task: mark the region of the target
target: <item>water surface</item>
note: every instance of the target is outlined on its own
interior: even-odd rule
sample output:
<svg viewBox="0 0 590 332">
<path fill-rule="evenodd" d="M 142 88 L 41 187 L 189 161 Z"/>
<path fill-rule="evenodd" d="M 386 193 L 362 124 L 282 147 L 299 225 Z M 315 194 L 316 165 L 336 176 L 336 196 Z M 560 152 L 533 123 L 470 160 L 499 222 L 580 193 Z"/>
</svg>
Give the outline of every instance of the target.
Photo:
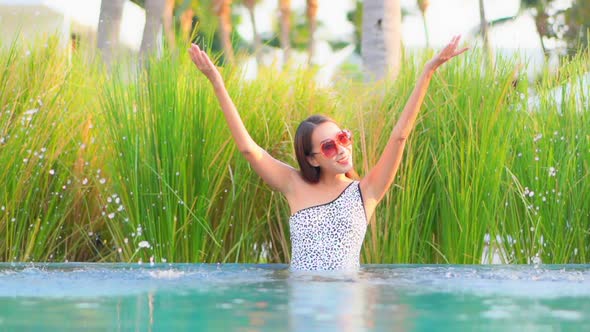
<svg viewBox="0 0 590 332">
<path fill-rule="evenodd" d="M 438 331 L 479 330 L 518 331 L 589 331 L 590 324 L 590 265 L 501 266 L 411 265 L 365 265 L 357 272 L 291 272 L 286 265 L 200 264 L 32 264 L 0 263 L 0 330 L 43 330 L 52 331 L 70 329 L 159 331 L 176 329 L 202 331 Z"/>
</svg>

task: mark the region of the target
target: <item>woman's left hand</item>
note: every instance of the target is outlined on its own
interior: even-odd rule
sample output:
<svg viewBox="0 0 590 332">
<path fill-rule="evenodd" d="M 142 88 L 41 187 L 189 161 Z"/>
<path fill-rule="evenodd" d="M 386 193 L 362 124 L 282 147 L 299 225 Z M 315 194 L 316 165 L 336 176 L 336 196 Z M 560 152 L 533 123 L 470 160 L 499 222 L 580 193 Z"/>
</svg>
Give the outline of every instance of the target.
<svg viewBox="0 0 590 332">
<path fill-rule="evenodd" d="M 435 69 L 436 69 L 443 64 L 453 58 L 463 53 L 469 49 L 468 47 L 463 48 L 458 50 L 457 47 L 459 43 L 461 36 L 457 35 L 453 37 L 450 43 L 435 56 L 428 63 Z"/>
</svg>

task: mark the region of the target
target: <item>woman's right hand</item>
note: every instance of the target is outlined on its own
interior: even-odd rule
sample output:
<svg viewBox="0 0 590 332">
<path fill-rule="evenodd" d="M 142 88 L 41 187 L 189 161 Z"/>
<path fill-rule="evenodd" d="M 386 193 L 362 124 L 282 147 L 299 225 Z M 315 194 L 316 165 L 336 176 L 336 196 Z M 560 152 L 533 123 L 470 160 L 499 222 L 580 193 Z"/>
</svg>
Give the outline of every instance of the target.
<svg viewBox="0 0 590 332">
<path fill-rule="evenodd" d="M 219 72 L 216 67 L 208 56 L 205 51 L 201 50 L 196 44 L 192 43 L 188 51 L 192 61 L 193 61 L 199 70 L 213 83 L 220 82 L 222 78 Z"/>
</svg>

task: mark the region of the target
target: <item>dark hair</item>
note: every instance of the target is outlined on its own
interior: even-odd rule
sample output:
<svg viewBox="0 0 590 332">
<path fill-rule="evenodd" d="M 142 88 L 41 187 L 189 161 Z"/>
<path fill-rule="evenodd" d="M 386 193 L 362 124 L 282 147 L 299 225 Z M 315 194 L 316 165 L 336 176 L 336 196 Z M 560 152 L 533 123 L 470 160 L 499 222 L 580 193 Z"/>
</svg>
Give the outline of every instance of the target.
<svg viewBox="0 0 590 332">
<path fill-rule="evenodd" d="M 317 126 L 323 123 L 328 122 L 336 123 L 335 121 L 328 117 L 321 115 L 312 115 L 300 123 L 297 129 L 294 141 L 295 154 L 303 177 L 306 182 L 313 183 L 319 182 L 320 176 L 320 167 L 315 167 L 308 162 L 307 157 L 311 155 L 312 151 L 312 141 L 311 139 L 313 132 Z M 358 176 L 354 170 L 352 170 L 346 173 L 346 176 L 352 179 L 358 179 Z"/>
</svg>

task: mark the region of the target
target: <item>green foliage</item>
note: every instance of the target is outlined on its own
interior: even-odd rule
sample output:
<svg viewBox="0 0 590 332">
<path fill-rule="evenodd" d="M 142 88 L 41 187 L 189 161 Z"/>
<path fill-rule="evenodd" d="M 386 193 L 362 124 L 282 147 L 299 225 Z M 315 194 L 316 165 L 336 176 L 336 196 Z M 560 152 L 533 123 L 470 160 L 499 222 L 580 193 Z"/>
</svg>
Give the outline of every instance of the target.
<svg viewBox="0 0 590 332">
<path fill-rule="evenodd" d="M 353 24 L 354 28 L 354 39 L 356 47 L 355 46 L 355 51 L 357 54 L 361 54 L 362 23 L 363 11 L 363 6 L 362 2 L 357 0 L 355 3 L 355 8 L 351 11 L 347 13 L 347 20 Z"/>
<path fill-rule="evenodd" d="M 28 51 L 17 44 L 0 54 L 0 191 L 0 260 L 13 261 L 87 260 L 91 261 L 246 262 L 288 262 L 290 249 L 288 223 L 290 210 L 284 198 L 264 185 L 236 149 L 209 83 L 187 58 L 173 52 L 146 62 L 141 70 L 130 64 L 115 65 L 110 75 L 75 52 L 70 58 L 51 41 L 46 47 Z M 590 256 L 587 232 L 590 227 L 589 181 L 590 133 L 588 85 L 578 75 L 589 70 L 589 53 L 580 54 L 562 67 L 557 76 L 545 75 L 533 86 L 515 79 L 518 67 L 513 60 L 497 59 L 494 71 L 482 65 L 482 57 L 474 51 L 442 67 L 433 80 L 416 127 L 411 136 L 394 186 L 376 211 L 363 250 L 364 263 L 479 263 L 486 234 L 503 241 L 497 244 L 511 262 L 526 263 L 538 255 L 545 263 L 584 263 Z M 284 72 L 262 69 L 257 80 L 244 82 L 237 68 L 221 68 L 227 87 L 252 137 L 275 157 L 295 166 L 292 142 L 296 126 L 306 116 L 317 113 L 329 115 L 355 132 L 355 163 L 360 174 L 365 174 L 376 162 L 427 57 L 408 59 L 397 81 L 372 87 L 350 79 L 329 90 L 315 86 L 312 72 Z M 569 82 L 570 86 L 561 88 L 562 98 L 558 104 L 553 89 Z"/>
<path fill-rule="evenodd" d="M 93 144 L 92 123 L 96 110 L 93 103 L 95 87 L 100 86 L 92 67 L 87 68 L 81 58 L 75 57 L 70 60 L 58 45 L 58 41 L 54 39 L 33 43 L 38 47 L 30 50 L 15 44 L 3 51 L 0 61 L 0 162 L 2 166 L 0 172 L 0 261 L 53 261 L 98 259 L 104 244 L 101 239 L 95 236 L 93 230 L 101 228 L 102 220 L 97 209 L 96 166 L 94 157 L 97 147 Z"/>
<path fill-rule="evenodd" d="M 576 53 L 578 49 L 586 49 L 590 40 L 590 0 L 576 0 L 572 5 L 565 13 L 565 21 L 568 27 L 565 33 L 565 37 L 568 43 L 569 54 L 571 55 Z"/>
</svg>

